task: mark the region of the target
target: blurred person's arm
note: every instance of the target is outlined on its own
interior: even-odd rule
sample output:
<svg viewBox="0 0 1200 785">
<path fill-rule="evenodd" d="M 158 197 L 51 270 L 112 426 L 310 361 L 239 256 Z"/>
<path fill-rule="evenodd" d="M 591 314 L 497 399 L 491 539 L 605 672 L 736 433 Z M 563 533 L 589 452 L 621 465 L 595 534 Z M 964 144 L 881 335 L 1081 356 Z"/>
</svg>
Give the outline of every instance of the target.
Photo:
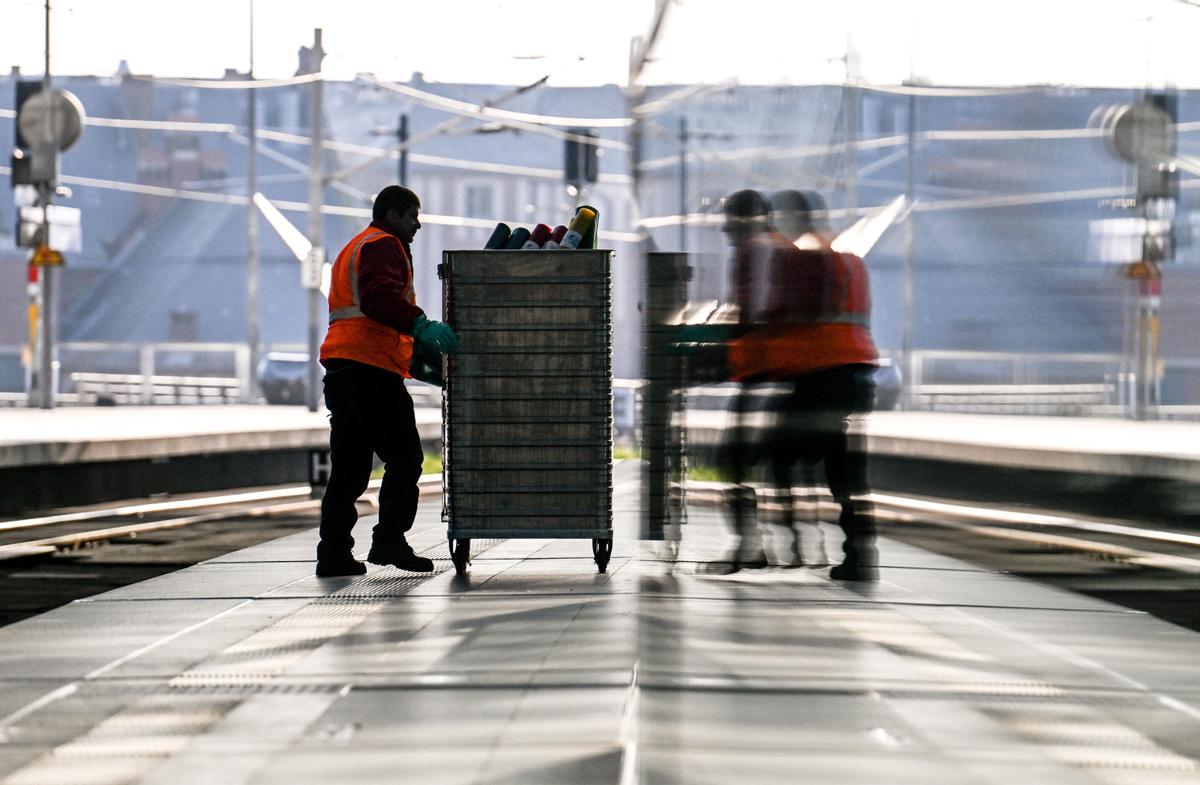
<svg viewBox="0 0 1200 785">
<path fill-rule="evenodd" d="M 814 321 L 831 306 L 832 290 L 830 276 L 829 252 L 823 249 L 801 250 L 789 245 L 776 250 L 771 259 L 772 278 L 767 308 L 764 314 L 767 322 L 774 324 L 783 323 L 806 323 Z"/>
<path fill-rule="evenodd" d="M 747 324 L 752 318 L 752 310 L 751 305 L 754 301 L 754 271 L 753 267 L 755 254 L 750 244 L 744 244 L 736 248 L 732 261 L 731 276 L 733 303 L 739 310 L 739 324 Z"/>
</svg>

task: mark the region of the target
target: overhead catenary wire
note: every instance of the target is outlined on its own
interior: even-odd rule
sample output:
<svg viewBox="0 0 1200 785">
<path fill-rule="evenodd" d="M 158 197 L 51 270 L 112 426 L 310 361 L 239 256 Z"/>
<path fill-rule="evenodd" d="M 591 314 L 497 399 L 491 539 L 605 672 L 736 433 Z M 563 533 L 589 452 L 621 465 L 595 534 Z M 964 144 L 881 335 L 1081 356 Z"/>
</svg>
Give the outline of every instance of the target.
<svg viewBox="0 0 1200 785">
<path fill-rule="evenodd" d="M 942 212 L 954 210 L 963 210 L 1022 207 L 1048 203 L 1119 198 L 1129 194 L 1129 189 L 1122 187 L 1078 189 L 1052 192 L 1028 192 L 1016 194 L 975 196 L 928 201 L 915 201 L 910 209 L 914 212 Z M 654 229 L 676 226 L 681 223 L 718 226 L 725 220 L 720 213 L 690 213 L 685 216 L 679 214 L 642 217 L 637 224 L 644 229 Z M 862 215 L 878 209 L 878 205 L 861 207 L 851 211 L 841 208 L 828 210 L 828 215 L 832 219 Z M 1200 190 L 1200 178 L 1181 182 L 1180 187 L 1186 190 Z"/>
<path fill-rule="evenodd" d="M 410 162 L 436 167 L 549 179 L 562 180 L 562 170 L 558 169 L 450 158 L 419 153 L 409 153 Z M 382 158 L 396 158 L 400 153 L 389 149 L 347 142 L 324 141 L 322 147 L 329 150 Z M 259 131 L 259 138 L 304 146 L 312 143 L 309 137 L 293 133 L 273 131 Z M 598 182 L 616 184 L 628 184 L 631 179 L 628 175 L 600 173 Z"/>
<path fill-rule="evenodd" d="M 986 87 L 919 85 L 915 84 L 885 85 L 850 79 L 831 86 L 849 87 L 874 92 L 908 96 L 929 97 L 990 97 L 998 95 L 1012 95 L 1026 93 L 1038 93 L 1058 89 L 1062 86 L 1050 85 L 1004 86 Z"/>
<path fill-rule="evenodd" d="M 930 141 L 1007 141 L 1100 138 L 1104 136 L 1104 129 L 1076 128 L 1069 129 L 934 130 L 922 131 L 917 136 Z M 240 130 L 236 124 L 173 120 L 149 120 L 88 116 L 84 118 L 83 125 L 153 131 L 199 133 L 228 133 Z M 539 130 L 561 138 L 627 150 L 628 145 L 611 140 L 597 139 L 544 128 Z M 801 154 L 839 151 L 845 148 L 845 142 L 826 145 L 814 145 L 777 151 L 774 155 L 786 157 Z M 258 133 L 263 139 L 300 144 L 309 144 L 308 137 L 299 134 L 262 128 Z M 869 149 L 882 146 L 895 146 L 908 137 L 894 135 L 858 141 L 854 143 L 857 149 Z M 1200 121 L 1188 121 L 1174 124 L 1175 133 L 1182 134 L 1200 131 Z M 768 147 L 756 147 L 735 151 L 729 151 L 729 155 L 748 155 L 760 150 L 773 149 Z M 17 115 L 14 109 L 0 108 L 0 118 L 13 118 Z M 358 145 L 355 150 L 380 152 L 381 148 Z M 322 146 L 332 149 L 340 143 L 327 140 Z M 645 166 L 658 165 L 657 160 L 645 162 Z M 677 155 L 669 160 L 677 162 Z"/>
<path fill-rule="evenodd" d="M 738 83 L 734 80 L 729 80 L 714 84 L 704 84 L 685 86 L 658 98 L 642 102 L 632 108 L 631 113 L 637 117 L 648 117 L 666 111 L 681 101 L 736 87 Z"/>
<path fill-rule="evenodd" d="M 447 120 L 410 138 L 404 140 L 388 149 L 385 153 L 375 158 L 345 168 L 327 176 L 327 180 L 340 180 L 345 179 L 381 161 L 403 153 L 419 143 L 453 129 L 465 123 L 467 118 L 459 117 Z M 489 108 L 506 101 L 524 94 L 546 83 L 550 75 L 546 75 L 532 83 L 516 88 L 486 102 L 484 106 Z"/>
<path fill-rule="evenodd" d="M 731 161 L 760 158 L 771 160 L 779 160 L 819 156 L 842 152 L 849 146 L 844 142 L 804 145 L 782 148 L 765 145 L 725 151 L 709 152 L 690 149 L 685 156 L 688 163 L 711 161 Z M 892 135 L 854 142 L 853 146 L 859 150 L 867 150 L 901 146 L 907 142 L 907 135 Z M 651 171 L 678 166 L 680 158 L 678 153 L 670 156 L 643 162 L 639 167 L 639 171 Z"/>
<path fill-rule="evenodd" d="M 449 98 L 415 88 L 405 84 L 378 79 L 372 76 L 359 76 L 366 82 L 407 96 L 427 105 L 455 113 L 484 119 L 560 127 L 619 128 L 625 128 L 633 124 L 632 118 L 622 117 L 598 118 L 552 116 L 506 110 Z"/>
<path fill-rule="evenodd" d="M 319 72 L 280 79 L 225 79 L 213 80 L 176 78 L 136 75 L 130 77 L 142 81 L 148 81 L 160 84 L 198 89 L 234 89 L 238 90 L 257 89 L 265 89 L 307 84 L 327 79 L 323 73 Z"/>
<path fill-rule="evenodd" d="M 270 159 L 306 176 L 308 172 L 308 164 L 294 159 L 263 144 L 260 139 L 256 145 L 257 151 Z M 370 195 L 341 182 L 331 182 L 331 186 L 348 196 L 359 201 L 370 201 Z M 228 135 L 234 141 L 245 146 L 249 147 L 249 139 L 238 132 L 232 132 Z"/>
<path fill-rule="evenodd" d="M 514 119 L 501 119 L 487 116 L 488 120 L 509 128 L 523 130 L 556 138 L 574 141 L 583 144 L 628 151 L 630 147 L 627 143 L 598 136 L 594 137 L 570 132 L 548 125 Z M 442 110 L 481 120 L 478 110 L 479 106 L 472 104 L 466 104 L 470 109 L 459 109 L 439 106 Z M 384 82 L 371 78 L 370 83 L 382 88 L 408 94 L 395 88 L 405 87 L 397 83 Z M 575 118 L 583 122 L 587 122 L 587 118 Z"/>
<path fill-rule="evenodd" d="M 179 187 L 192 190 L 199 189 L 217 189 L 235 187 L 244 187 L 247 178 L 237 176 L 203 180 L 183 181 Z M 305 175 L 299 172 L 285 173 L 261 175 L 257 178 L 259 183 L 280 184 L 294 183 L 305 179 Z"/>
<path fill-rule="evenodd" d="M 1128 188 L 1112 187 L 1046 192 L 1033 192 L 914 202 L 911 209 L 915 212 L 937 212 L 951 210 L 1025 206 L 1057 202 L 1117 198 L 1128 194 Z M 225 194 L 68 175 L 61 175 L 64 184 L 144 194 L 154 196 L 244 206 L 249 201 L 245 195 Z M 722 217 L 714 213 L 690 213 L 686 216 L 668 215 L 643 217 L 638 222 L 639 228 L 650 229 L 677 225 L 682 222 L 700 224 L 720 224 Z M 422 213 L 422 223 L 471 228 L 494 229 L 496 220 L 428 213 Z M 323 214 L 363 218 L 370 218 L 370 208 L 325 204 L 320 207 Z M 849 217 L 866 214 L 880 206 L 865 206 L 854 210 L 834 209 L 829 211 L 830 218 Z M 640 236 L 637 232 L 622 232 L 601 230 L 601 238 L 633 242 Z M 309 208 L 306 202 L 271 200 L 280 210 L 302 212 Z M 1200 190 L 1200 179 L 1182 181 L 1179 186 L 1186 190 Z M 9 167 L 0 165 L 0 175 L 12 174 Z M 507 219 L 509 223 L 521 224 L 521 219 Z"/>
<path fill-rule="evenodd" d="M 892 135 L 870 139 L 858 140 L 852 143 L 841 142 L 780 148 L 762 145 L 725 151 L 688 151 L 687 162 L 726 161 L 760 158 L 771 160 L 812 157 L 843 152 L 851 147 L 857 150 L 867 150 L 901 146 L 907 143 L 908 135 Z M 920 132 L 914 136 L 918 142 L 945 141 L 1047 141 L 1104 138 L 1103 129 L 1077 128 L 1073 129 L 956 130 L 932 130 Z M 652 171 L 679 165 L 679 155 L 674 155 L 642 162 L 639 171 Z M 1200 123 L 1189 123 L 1187 130 L 1200 130 Z"/>
<path fill-rule="evenodd" d="M 149 131 L 218 133 L 238 136 L 243 140 L 241 127 L 234 124 L 179 121 L 138 120 L 89 117 L 84 120 L 86 125 Z M 430 166 L 561 180 L 561 169 L 534 167 L 459 159 L 410 152 L 410 161 Z M 332 140 L 322 142 L 323 149 L 339 152 L 345 152 L 384 159 L 398 157 L 399 150 Z M 304 135 L 269 129 L 259 129 L 257 135 L 260 140 L 259 151 L 270 157 L 274 151 L 261 145 L 262 140 L 303 145 L 311 145 L 311 139 Z M 601 172 L 598 181 L 613 184 L 627 184 L 630 180 L 629 176 Z M 0 117 L 15 118 L 15 110 L 0 108 Z M 360 198 L 364 195 L 357 191 L 350 195 Z"/>
<path fill-rule="evenodd" d="M 95 117 L 88 116 L 84 120 L 84 125 L 138 130 L 195 133 L 229 133 L 235 131 L 239 126 L 227 123 L 212 123 L 188 121 L 171 121 L 145 120 Z"/>
<path fill-rule="evenodd" d="M 250 201 L 246 195 L 217 193 L 69 175 L 64 175 L 59 178 L 64 184 L 141 194 L 166 198 L 174 198 L 211 203 L 244 206 Z M 493 229 L 497 220 L 422 212 L 420 221 L 424 224 L 476 229 Z M 370 207 L 322 204 L 319 210 L 325 215 L 371 219 L 372 215 Z M 270 200 L 272 204 L 281 211 L 294 212 L 306 212 L 309 208 L 307 201 Z M 641 236 L 633 232 L 601 230 L 600 238 L 623 242 L 634 242 Z M 10 167 L 0 165 L 0 175 L 11 175 Z M 506 222 L 519 225 L 523 219 L 507 218 Z"/>
</svg>

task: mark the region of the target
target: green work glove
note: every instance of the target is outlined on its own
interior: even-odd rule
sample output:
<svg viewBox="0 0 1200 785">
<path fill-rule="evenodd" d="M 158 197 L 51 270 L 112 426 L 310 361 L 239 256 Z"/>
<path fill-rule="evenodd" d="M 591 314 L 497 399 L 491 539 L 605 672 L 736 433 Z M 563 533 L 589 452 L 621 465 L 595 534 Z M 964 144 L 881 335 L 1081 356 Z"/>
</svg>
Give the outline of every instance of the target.
<svg viewBox="0 0 1200 785">
<path fill-rule="evenodd" d="M 410 374 L 412 378 L 431 384 L 444 387 L 444 381 L 442 371 L 442 354 L 436 350 L 423 343 L 415 343 L 413 356 L 410 365 Z"/>
<path fill-rule="evenodd" d="M 736 336 L 735 325 L 707 324 L 697 324 L 681 325 L 676 328 L 672 337 L 673 348 L 676 353 L 683 356 L 690 356 L 715 346 L 722 346 Z"/>
<path fill-rule="evenodd" d="M 413 320 L 412 335 L 416 341 L 443 354 L 451 353 L 459 346 L 459 339 L 452 329 L 444 323 L 429 319 L 422 313 Z"/>
</svg>

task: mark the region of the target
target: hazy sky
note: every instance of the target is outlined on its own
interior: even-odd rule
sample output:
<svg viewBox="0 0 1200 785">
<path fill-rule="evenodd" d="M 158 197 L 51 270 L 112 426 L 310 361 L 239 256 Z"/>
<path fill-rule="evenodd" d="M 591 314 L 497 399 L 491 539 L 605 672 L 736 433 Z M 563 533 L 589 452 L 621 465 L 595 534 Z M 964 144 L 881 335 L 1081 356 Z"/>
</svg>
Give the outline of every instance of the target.
<svg viewBox="0 0 1200 785">
<path fill-rule="evenodd" d="M 913 74 L 939 84 L 1094 84 L 1118 86 L 1200 85 L 1200 66 L 1191 54 L 1200 38 L 1200 8 L 1169 0 L 672 0 L 656 57 L 644 74 L 650 82 L 720 81 L 808 83 L 838 81 L 847 73 L 847 47 L 859 53 L 848 67 L 875 84 L 898 83 Z M 255 0 L 255 71 L 260 77 L 290 76 L 296 68 L 296 49 L 311 41 L 313 28 L 324 28 L 327 70 L 334 78 L 348 78 L 361 71 L 400 81 L 421 70 L 429 80 L 520 84 L 548 74 L 558 84 L 626 83 L 631 38 L 648 30 L 655 0 L 609 0 L 587 3 L 558 0 L 426 0 Z M 125 58 L 134 72 L 168 76 L 219 77 L 227 67 L 245 70 L 249 62 L 250 0 L 207 0 L 191 4 L 170 0 L 54 0 L 52 30 L 53 73 L 111 74 Z M 0 0 L 0 52 L 29 75 L 42 72 L 43 3 L 39 0 Z"/>
</svg>

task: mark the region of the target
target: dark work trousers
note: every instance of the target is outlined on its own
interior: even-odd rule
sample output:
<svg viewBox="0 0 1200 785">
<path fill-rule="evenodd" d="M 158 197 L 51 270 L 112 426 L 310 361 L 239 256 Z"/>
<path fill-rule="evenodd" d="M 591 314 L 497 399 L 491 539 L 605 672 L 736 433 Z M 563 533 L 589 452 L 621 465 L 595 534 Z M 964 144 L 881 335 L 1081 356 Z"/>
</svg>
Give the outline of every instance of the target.
<svg viewBox="0 0 1200 785">
<path fill-rule="evenodd" d="M 783 507 L 783 525 L 794 527 L 793 468 L 799 465 L 810 478 L 816 464 L 823 463 L 827 484 L 841 508 L 839 523 L 845 537 L 843 547 L 846 563 L 872 567 L 876 564 L 874 515 L 866 496 L 869 492 L 865 435 L 849 433 L 848 420 L 853 415 L 866 415 L 873 406 L 873 366 L 854 364 L 800 375 L 788 380 L 792 390 L 787 394 L 775 399 L 773 423 L 764 446 L 776 494 Z M 800 533 L 796 528 L 797 547 Z"/>
<path fill-rule="evenodd" d="M 419 495 L 418 482 L 422 470 L 423 456 L 412 400 L 399 374 L 348 360 L 329 360 L 324 380 L 324 395 L 331 419 L 330 453 L 331 470 L 321 507 L 320 537 L 318 559 L 340 559 L 349 554 L 354 544 L 351 533 L 357 519 L 356 501 L 368 487 L 375 453 L 383 460 L 385 471 L 379 495 L 379 522 L 373 530 L 373 544 L 386 548 L 402 539 L 414 523 Z"/>
<path fill-rule="evenodd" d="M 749 484 L 756 466 L 760 463 L 762 455 L 762 436 L 751 420 L 754 410 L 760 408 L 761 398 L 753 381 L 740 384 L 731 406 L 732 423 L 725 433 L 719 448 L 718 464 L 731 486 L 725 498 L 731 528 L 737 542 L 727 561 L 739 564 L 751 564 L 765 559 L 762 536 L 756 521 L 756 497 L 754 488 Z"/>
</svg>

